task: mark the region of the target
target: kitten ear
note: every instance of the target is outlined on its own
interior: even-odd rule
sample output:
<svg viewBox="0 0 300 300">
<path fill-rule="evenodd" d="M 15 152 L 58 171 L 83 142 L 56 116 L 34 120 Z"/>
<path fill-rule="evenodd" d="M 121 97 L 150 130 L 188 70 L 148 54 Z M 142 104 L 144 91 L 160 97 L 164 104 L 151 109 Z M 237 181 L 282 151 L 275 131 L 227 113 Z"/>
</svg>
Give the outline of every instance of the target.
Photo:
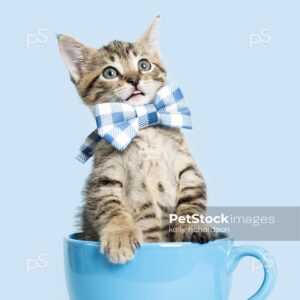
<svg viewBox="0 0 300 300">
<path fill-rule="evenodd" d="M 82 44 L 71 37 L 66 35 L 57 35 L 60 53 L 68 70 L 69 70 L 72 79 L 77 83 L 81 78 L 83 73 L 86 69 L 86 59 L 88 55 L 92 52 L 92 49 Z"/>
<path fill-rule="evenodd" d="M 156 16 L 152 22 L 150 24 L 147 29 L 142 36 L 137 42 L 137 43 L 141 46 L 147 51 L 154 55 L 160 56 L 159 43 L 158 34 L 158 30 L 159 26 L 160 16 Z"/>
</svg>

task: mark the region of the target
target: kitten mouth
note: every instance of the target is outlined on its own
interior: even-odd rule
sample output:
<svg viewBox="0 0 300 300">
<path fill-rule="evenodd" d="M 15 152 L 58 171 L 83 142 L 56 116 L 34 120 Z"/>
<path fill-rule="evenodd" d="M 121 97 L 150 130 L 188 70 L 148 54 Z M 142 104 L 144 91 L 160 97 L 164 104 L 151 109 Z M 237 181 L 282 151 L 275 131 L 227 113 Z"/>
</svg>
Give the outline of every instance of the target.
<svg viewBox="0 0 300 300">
<path fill-rule="evenodd" d="M 126 100 L 127 101 L 130 99 L 132 99 L 136 96 L 142 95 L 143 97 L 145 94 L 139 90 L 136 90 L 134 91 L 133 92 Z"/>
</svg>

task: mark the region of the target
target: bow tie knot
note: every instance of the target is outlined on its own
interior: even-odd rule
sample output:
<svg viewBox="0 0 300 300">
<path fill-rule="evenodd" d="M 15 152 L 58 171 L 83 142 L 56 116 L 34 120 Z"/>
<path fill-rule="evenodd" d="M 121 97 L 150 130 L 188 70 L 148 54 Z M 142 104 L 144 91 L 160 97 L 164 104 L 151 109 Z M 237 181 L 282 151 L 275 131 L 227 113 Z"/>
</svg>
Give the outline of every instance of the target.
<svg viewBox="0 0 300 300">
<path fill-rule="evenodd" d="M 159 114 L 154 104 L 145 104 L 147 105 L 140 106 L 136 106 L 135 109 L 138 118 L 138 122 L 139 128 L 143 128 L 148 126 L 152 126 L 158 124 L 159 117 L 158 113 Z"/>
<path fill-rule="evenodd" d="M 80 148 L 80 153 L 77 158 L 81 162 L 86 162 L 92 155 L 97 143 L 102 139 L 104 139 L 119 151 L 123 151 L 138 134 L 138 130 L 149 126 L 160 125 L 167 127 L 188 128 L 192 128 L 191 123 L 191 114 L 189 109 L 184 101 L 181 91 L 174 83 L 170 83 L 158 91 L 154 98 L 153 103 L 139 106 L 134 106 L 124 103 L 110 103 L 98 104 L 93 107 L 93 111 L 96 121 L 97 129 L 90 134 L 86 139 L 84 144 Z"/>
</svg>

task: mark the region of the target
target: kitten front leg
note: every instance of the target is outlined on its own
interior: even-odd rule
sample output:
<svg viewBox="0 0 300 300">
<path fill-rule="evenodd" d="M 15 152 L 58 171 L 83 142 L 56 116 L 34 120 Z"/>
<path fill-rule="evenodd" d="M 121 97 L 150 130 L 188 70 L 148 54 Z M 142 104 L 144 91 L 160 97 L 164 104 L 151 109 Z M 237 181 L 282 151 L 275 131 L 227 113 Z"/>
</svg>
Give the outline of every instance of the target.
<svg viewBox="0 0 300 300">
<path fill-rule="evenodd" d="M 142 244 L 143 240 L 142 232 L 137 227 L 131 215 L 126 209 L 124 205 L 124 175 L 123 177 L 124 171 L 121 165 L 114 162 L 109 164 L 109 166 L 102 166 L 93 170 L 92 176 L 89 184 L 88 201 L 93 204 L 94 221 L 94 225 L 99 237 L 101 252 L 106 254 L 112 263 L 124 263 L 133 258 L 135 250 Z"/>
<path fill-rule="evenodd" d="M 100 240 L 101 252 L 107 254 L 109 260 L 113 263 L 124 263 L 130 260 L 134 257 L 134 253 L 137 248 L 139 248 L 143 240 L 142 233 L 136 226 L 130 215 L 123 211 L 121 207 L 115 207 L 116 208 L 111 208 L 105 213 L 106 217 L 100 217 L 97 222 L 105 222 L 100 231 Z M 100 208 L 98 214 L 102 214 L 103 209 Z"/>
</svg>

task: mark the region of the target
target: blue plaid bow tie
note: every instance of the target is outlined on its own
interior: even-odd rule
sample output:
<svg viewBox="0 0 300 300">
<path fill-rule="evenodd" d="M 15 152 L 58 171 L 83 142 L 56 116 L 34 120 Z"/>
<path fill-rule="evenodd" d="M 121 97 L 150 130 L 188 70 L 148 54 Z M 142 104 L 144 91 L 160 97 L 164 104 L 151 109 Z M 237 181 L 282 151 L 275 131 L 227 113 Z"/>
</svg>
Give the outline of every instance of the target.
<svg viewBox="0 0 300 300">
<path fill-rule="evenodd" d="M 97 129 L 90 134 L 86 139 L 84 143 L 80 148 L 80 154 L 76 157 L 80 162 L 85 163 L 92 155 L 97 143 L 102 139 L 106 141 L 119 151 L 123 151 L 138 134 L 139 129 L 149 126 L 160 125 L 167 127 L 187 128 L 191 130 L 191 114 L 189 109 L 184 101 L 181 91 L 174 83 L 170 83 L 159 90 L 152 103 L 140 106 L 133 106 L 123 103 L 110 103 L 98 104 L 93 107 L 93 112 L 96 119 Z"/>
</svg>

